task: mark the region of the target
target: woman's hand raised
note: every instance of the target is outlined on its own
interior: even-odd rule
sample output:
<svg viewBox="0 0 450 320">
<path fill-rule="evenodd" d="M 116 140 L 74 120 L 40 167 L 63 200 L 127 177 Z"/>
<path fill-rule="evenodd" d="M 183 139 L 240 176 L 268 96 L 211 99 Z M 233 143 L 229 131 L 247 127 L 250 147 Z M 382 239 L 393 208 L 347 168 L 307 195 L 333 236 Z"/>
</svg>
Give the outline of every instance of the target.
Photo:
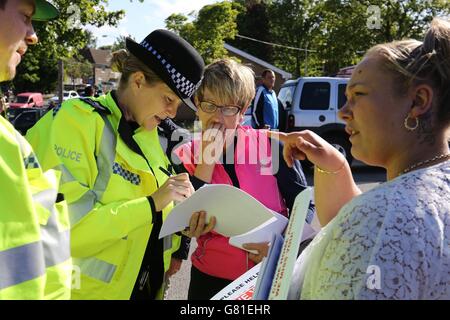
<svg viewBox="0 0 450 320">
<path fill-rule="evenodd" d="M 269 136 L 278 139 L 284 144 L 283 155 L 284 159 L 289 167 L 292 167 L 295 159 L 299 160 L 303 160 L 307 159 L 315 165 L 325 171 L 334 172 L 342 168 L 346 161 L 345 157 L 335 148 L 321 137 L 309 130 L 287 133 L 268 131 Z"/>
</svg>

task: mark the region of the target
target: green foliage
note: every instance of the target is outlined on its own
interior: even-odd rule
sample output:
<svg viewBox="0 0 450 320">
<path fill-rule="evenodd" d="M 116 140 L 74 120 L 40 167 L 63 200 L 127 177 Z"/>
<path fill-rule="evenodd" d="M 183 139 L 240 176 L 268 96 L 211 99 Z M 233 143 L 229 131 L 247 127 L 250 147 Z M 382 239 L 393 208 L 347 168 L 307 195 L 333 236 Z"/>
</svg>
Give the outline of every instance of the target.
<svg viewBox="0 0 450 320">
<path fill-rule="evenodd" d="M 188 20 L 188 18 L 184 15 L 175 13 L 166 18 L 165 21 L 167 29 L 171 30 L 179 34 L 183 32 L 183 29 L 187 27 L 186 25 Z"/>
<path fill-rule="evenodd" d="M 188 18 L 181 14 L 173 14 L 166 19 L 166 27 L 170 30 L 177 32 L 180 36 L 184 38 L 194 46 L 202 56 L 207 64 L 217 59 L 225 57 L 228 54 L 224 48 L 225 39 L 233 39 L 237 33 L 237 29 L 236 18 L 242 8 L 241 4 L 224 1 L 215 4 L 204 6 L 199 12 L 197 17 L 192 22 L 188 22 Z"/>
<path fill-rule="evenodd" d="M 446 0 L 248 0 L 231 0 L 205 6 L 196 15 L 192 12 L 192 21 L 185 15 L 174 13 L 165 20 L 167 28 L 179 34 L 193 45 L 203 57 L 207 64 L 228 54 L 224 48 L 225 41 L 237 47 L 297 76 L 317 76 L 334 74 L 341 68 L 358 62 L 366 50 L 375 44 L 405 38 L 421 39 L 428 23 L 436 16 L 450 15 L 450 2 Z M 125 13 L 123 11 L 109 12 L 104 8 L 109 0 L 54 0 L 61 12 L 60 18 L 47 24 L 36 23 L 35 28 L 40 40 L 39 44 L 30 48 L 19 67 L 14 83 L 16 91 L 37 91 L 52 92 L 56 88 L 58 59 L 63 59 L 66 63 L 66 71 L 70 77 L 80 75 L 84 77 L 89 72 L 86 63 L 78 57 L 79 51 L 86 46 L 96 47 L 95 35 L 83 29 L 84 25 L 90 24 L 99 27 L 105 25 L 116 26 Z M 284 47 L 273 46 L 235 37 L 239 34 L 267 42 L 276 43 Z M 116 50 L 124 47 L 125 37 L 119 37 L 109 49 Z M 293 50 L 285 47 L 302 48 L 312 50 L 307 53 L 301 50 Z M 370 6 L 377 6 L 379 10 L 379 18 L 376 12 L 370 11 Z M 74 6 L 81 8 L 78 13 Z M 76 25 L 78 19 L 81 23 Z"/>
<path fill-rule="evenodd" d="M 311 0 L 294 0 L 292 1 L 274 1 L 270 8 L 270 28 L 273 41 L 282 45 L 297 48 L 301 48 L 313 50 L 315 44 L 314 42 L 320 32 L 318 28 L 318 23 L 320 23 L 320 16 L 316 14 L 315 9 L 317 5 L 317 1 Z M 302 75 L 302 68 L 307 56 L 305 51 L 294 50 L 283 48 L 274 48 L 274 63 L 286 70 L 296 75 Z M 311 68 L 311 55 L 309 52 L 308 57 L 308 67 Z"/>
<path fill-rule="evenodd" d="M 323 18 L 320 24 L 321 32 L 316 41 L 318 53 L 314 56 L 318 61 L 323 61 L 325 74 L 333 74 L 341 68 L 358 62 L 366 50 L 376 44 L 408 38 L 422 39 L 428 23 L 436 16 L 448 14 L 450 7 L 448 2 L 439 0 L 417 0 L 413 1 L 381 0 L 348 0 L 344 1 L 329 0 L 317 5 L 316 12 L 320 12 Z"/>
<path fill-rule="evenodd" d="M 271 40 L 271 31 L 270 33 L 268 10 L 269 6 L 267 1 L 260 1 L 254 0 L 250 1 L 246 0 L 242 0 L 238 1 L 235 1 L 241 4 L 243 8 L 240 12 L 237 18 L 237 27 L 240 35 L 263 41 L 270 42 Z M 265 61 L 273 61 L 273 48 L 265 44 L 256 42 L 246 39 L 236 37 L 234 40 L 229 40 L 228 43 Z"/>
<path fill-rule="evenodd" d="M 64 67 L 66 78 L 70 79 L 71 84 L 78 78 L 82 78 L 86 83 L 90 77 L 92 77 L 93 72 L 93 68 L 92 64 L 85 59 L 81 57 L 75 57 L 67 59 L 64 63 Z"/>
<path fill-rule="evenodd" d="M 244 5 L 247 9 L 238 16 L 238 33 L 250 37 L 284 46 L 311 50 L 308 54 L 304 51 L 260 44 L 251 43 L 247 40 L 236 41 L 235 45 L 250 53 L 259 52 L 256 56 L 262 58 L 280 68 L 292 73 L 296 76 L 315 76 L 335 74 L 340 68 L 357 63 L 361 58 L 366 50 L 378 43 L 388 42 L 395 39 L 412 38 L 421 39 L 428 23 L 436 16 L 448 16 L 450 12 L 450 2 L 446 0 L 329 0 L 322 1 L 312 0 L 280 0 L 268 1 L 246 0 L 234 0 L 234 2 Z M 261 14 L 261 21 L 252 21 L 254 13 L 249 8 L 264 7 L 267 14 L 267 24 L 265 15 Z M 264 35 L 256 36 L 260 30 L 264 30 Z M 262 53 L 264 49 L 268 52 L 272 51 L 271 55 Z M 379 7 L 379 13 L 373 10 Z"/>
<path fill-rule="evenodd" d="M 37 45 L 30 48 L 21 64 L 19 65 L 17 75 L 13 82 L 17 92 L 23 91 L 36 90 L 47 92 L 53 92 L 56 86 L 58 70 L 57 69 L 59 59 L 65 60 L 74 56 L 85 46 L 93 41 L 92 34 L 82 29 L 83 25 L 90 24 L 99 27 L 106 25 L 110 25 L 115 26 L 124 15 L 124 11 L 108 12 L 105 7 L 107 0 L 56 0 L 55 4 L 59 7 L 61 14 L 58 19 L 49 23 L 34 23 L 35 29 L 40 41 Z M 82 9 L 77 11 L 75 6 Z M 78 20 L 81 22 L 77 25 Z"/>
<path fill-rule="evenodd" d="M 123 36 L 119 36 L 115 41 L 111 47 L 110 49 L 113 53 L 114 52 L 121 49 L 125 49 L 126 47 L 126 38 L 128 37 Z M 132 37 L 129 37 L 134 40 L 136 40 Z"/>
</svg>

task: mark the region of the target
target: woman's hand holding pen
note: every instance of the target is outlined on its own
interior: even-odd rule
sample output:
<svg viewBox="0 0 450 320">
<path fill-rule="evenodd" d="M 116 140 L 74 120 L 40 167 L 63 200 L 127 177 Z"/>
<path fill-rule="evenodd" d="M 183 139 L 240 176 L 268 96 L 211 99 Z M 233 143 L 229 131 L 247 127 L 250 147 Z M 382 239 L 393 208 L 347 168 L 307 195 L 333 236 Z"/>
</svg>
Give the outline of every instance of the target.
<svg viewBox="0 0 450 320">
<path fill-rule="evenodd" d="M 194 193 L 194 189 L 190 181 L 187 173 L 183 173 L 178 175 L 170 176 L 168 179 L 158 190 L 150 195 L 153 199 L 155 206 L 156 211 L 162 211 L 170 202 L 175 201 L 182 201 L 190 196 Z"/>
</svg>

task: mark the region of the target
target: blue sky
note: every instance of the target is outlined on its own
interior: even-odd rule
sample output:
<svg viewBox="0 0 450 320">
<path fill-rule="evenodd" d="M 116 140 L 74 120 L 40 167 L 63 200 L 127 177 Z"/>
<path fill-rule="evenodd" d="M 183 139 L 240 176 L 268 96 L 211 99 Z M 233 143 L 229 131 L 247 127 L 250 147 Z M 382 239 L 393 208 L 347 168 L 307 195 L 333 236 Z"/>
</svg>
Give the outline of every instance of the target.
<svg viewBox="0 0 450 320">
<path fill-rule="evenodd" d="M 182 13 L 186 15 L 193 11 L 197 11 L 205 5 L 217 2 L 219 0 L 146 0 L 142 3 L 136 0 L 131 1 L 129 0 L 110 0 L 107 7 L 110 10 L 117 10 L 124 9 L 126 13 L 124 17 L 117 27 L 111 27 L 107 26 L 100 28 L 89 26 L 88 29 L 93 30 L 96 37 L 98 46 L 112 44 L 116 38 L 122 35 L 126 36 L 131 35 L 139 42 L 142 40 L 152 31 L 159 28 L 165 28 L 164 20 L 173 13 Z"/>
</svg>

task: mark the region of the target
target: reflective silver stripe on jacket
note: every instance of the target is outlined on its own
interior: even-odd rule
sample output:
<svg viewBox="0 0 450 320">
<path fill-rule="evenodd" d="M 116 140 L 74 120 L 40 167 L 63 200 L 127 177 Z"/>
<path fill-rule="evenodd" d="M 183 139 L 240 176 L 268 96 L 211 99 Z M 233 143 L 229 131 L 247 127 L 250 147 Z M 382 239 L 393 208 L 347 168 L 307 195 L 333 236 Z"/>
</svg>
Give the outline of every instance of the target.
<svg viewBox="0 0 450 320">
<path fill-rule="evenodd" d="M 73 262 L 74 265 L 79 267 L 82 274 L 103 282 L 110 283 L 117 268 L 117 266 L 96 258 L 92 257 L 89 258 L 74 258 Z"/>
<path fill-rule="evenodd" d="M 112 173 L 112 169 L 115 158 L 115 152 L 117 139 L 111 124 L 105 115 L 100 114 L 105 124 L 103 131 L 97 158 L 97 166 L 98 174 L 92 190 L 88 190 L 80 199 L 68 205 L 70 222 L 72 226 L 79 222 L 90 212 L 94 209 L 95 205 L 103 196 Z M 114 265 L 93 257 L 89 258 L 73 258 L 73 264 L 79 267 L 82 274 L 100 281 L 110 283 L 118 266 Z M 62 173 L 62 183 L 66 183 L 76 181 L 68 169 L 61 165 L 62 168 L 58 168 Z"/>
<path fill-rule="evenodd" d="M 97 196 L 94 191 L 89 190 L 80 198 L 76 201 L 69 204 L 68 205 L 69 218 L 71 225 L 75 224 L 79 221 L 88 213 L 92 210 L 97 200 Z M 61 172 L 61 177 L 60 184 L 62 185 L 71 182 L 77 181 L 70 172 L 64 165 L 61 164 L 53 168 Z"/>
<path fill-rule="evenodd" d="M 97 195 L 97 199 L 100 200 L 103 196 L 112 173 L 112 168 L 114 163 L 117 140 L 114 130 L 111 124 L 107 118 L 105 114 L 100 114 L 103 119 L 105 124 L 102 136 L 100 147 L 100 151 L 97 158 L 97 166 L 98 174 L 94 186 L 93 190 Z"/>
<path fill-rule="evenodd" d="M 96 258 L 91 257 L 89 258 L 74 258 L 74 265 L 78 266 L 82 274 L 106 283 L 110 283 L 112 279 L 117 268 L 117 266 Z M 164 251 L 171 249 L 172 245 L 172 236 L 168 236 L 163 238 L 163 243 Z"/>
<path fill-rule="evenodd" d="M 23 157 L 27 157 L 29 155 L 27 152 L 26 144 L 25 139 L 18 131 L 14 131 L 15 137 L 15 139 L 19 145 L 21 153 Z"/>
<path fill-rule="evenodd" d="M 53 212 L 54 208 L 54 206 L 57 196 L 57 191 L 54 189 L 48 189 L 33 195 L 33 201 L 39 203 L 39 204 L 50 212 Z"/>
<path fill-rule="evenodd" d="M 53 168 L 55 170 L 61 172 L 60 185 L 64 184 L 69 182 L 76 181 L 76 180 L 67 168 L 62 164 L 59 165 Z"/>
<path fill-rule="evenodd" d="M 81 198 L 76 201 L 72 203 L 68 204 L 69 219 L 72 226 L 79 222 L 79 221 L 91 211 L 92 211 L 94 207 L 97 200 L 97 196 L 93 190 L 88 190 Z"/>
<path fill-rule="evenodd" d="M 172 248 L 172 235 L 170 235 L 163 238 L 163 250 L 164 252 Z"/>
<path fill-rule="evenodd" d="M 42 260 L 43 254 L 42 242 L 39 241 L 3 251 L 0 251 L 0 290 L 37 278 L 45 274 L 45 268 L 43 258 Z"/>
<path fill-rule="evenodd" d="M 69 259 L 70 257 L 70 231 L 66 230 L 59 233 L 57 221 L 57 214 L 55 208 L 55 202 L 57 195 L 56 189 L 47 189 L 37 194 L 33 195 L 33 200 L 39 203 L 51 213 L 46 225 L 41 227 L 41 237 L 43 245 L 45 261 L 46 267 L 51 267 L 59 264 Z"/>
<path fill-rule="evenodd" d="M 101 114 L 105 124 L 100 145 L 100 149 L 97 158 L 97 166 L 98 174 L 92 190 L 87 191 L 80 199 L 68 205 L 69 215 L 71 225 L 75 225 L 90 212 L 94 209 L 95 204 L 102 198 L 112 173 L 112 169 L 115 158 L 115 152 L 117 140 L 112 126 L 106 116 Z M 76 181 L 67 169 L 62 164 L 59 168 L 63 174 L 62 183 Z"/>
<path fill-rule="evenodd" d="M 36 242 L 13 248 L 0 252 L 0 289 L 2 289 L 19 284 L 26 281 L 32 280 L 45 274 L 45 268 L 67 260 L 70 256 L 70 249 L 68 231 L 62 234 L 58 233 L 56 221 L 56 214 L 54 210 L 54 206 L 57 194 L 56 190 L 49 189 L 41 192 L 33 196 L 33 200 L 41 204 L 44 208 L 48 209 L 51 213 L 47 226 L 41 226 L 41 241 Z M 16 140 L 19 144 L 24 161 L 25 168 L 38 168 L 39 164 L 32 151 L 27 149 L 25 140 L 20 134 L 16 132 Z"/>
</svg>

